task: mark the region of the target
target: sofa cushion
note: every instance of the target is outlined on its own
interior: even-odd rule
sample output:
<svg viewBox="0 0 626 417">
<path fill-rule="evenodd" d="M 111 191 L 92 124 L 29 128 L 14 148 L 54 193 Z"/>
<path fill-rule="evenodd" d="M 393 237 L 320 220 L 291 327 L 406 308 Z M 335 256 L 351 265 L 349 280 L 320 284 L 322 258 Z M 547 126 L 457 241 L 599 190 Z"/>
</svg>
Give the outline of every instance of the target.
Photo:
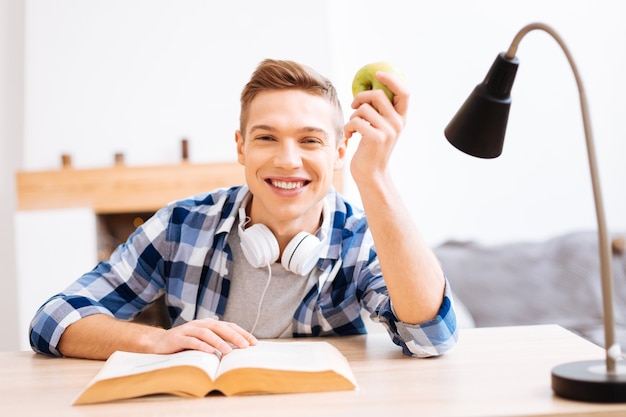
<svg viewBox="0 0 626 417">
<path fill-rule="evenodd" d="M 566 234 L 542 242 L 521 242 L 493 245 L 484 245 L 477 242 L 450 241 L 434 248 L 455 295 L 469 311 L 476 325 L 480 327 L 537 324 L 558 324 L 575 332 L 597 344 L 604 345 L 603 313 L 597 233 L 584 231 Z M 616 339 L 622 346 L 626 346 L 626 257 L 623 253 L 615 252 L 612 257 L 614 297 L 614 311 L 616 326 Z"/>
</svg>

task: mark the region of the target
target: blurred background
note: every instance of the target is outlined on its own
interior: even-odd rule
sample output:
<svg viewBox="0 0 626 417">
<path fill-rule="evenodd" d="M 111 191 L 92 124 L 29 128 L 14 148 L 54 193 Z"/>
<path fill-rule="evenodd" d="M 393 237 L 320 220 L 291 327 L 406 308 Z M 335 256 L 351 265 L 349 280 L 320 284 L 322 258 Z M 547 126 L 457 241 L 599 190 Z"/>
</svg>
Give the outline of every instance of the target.
<svg viewBox="0 0 626 417">
<path fill-rule="evenodd" d="M 572 71 L 555 41 L 544 32 L 534 31 L 523 40 L 517 53 L 520 62 L 503 156 L 486 162 L 461 154 L 444 140 L 443 129 L 466 97 L 483 78 L 497 54 L 506 50 L 520 28 L 537 20 L 548 24 L 558 31 L 571 50 L 585 84 L 591 112 L 609 230 L 626 230 L 626 127 L 621 122 L 626 115 L 626 79 L 626 2 L 619 0 L 441 0 L 436 2 L 409 0 L 264 0 L 203 1 L 189 0 L 1 0 L 0 9 L 0 258 L 3 299 L 0 303 L 0 350 L 27 349 L 27 324 L 41 302 L 95 265 L 94 220 L 84 209 L 20 213 L 16 211 L 15 172 L 59 169 L 61 153 L 71 154 L 75 168 L 111 167 L 114 153 L 123 153 L 127 165 L 178 164 L 180 138 L 188 138 L 191 162 L 235 161 L 234 131 L 238 127 L 240 91 L 259 62 L 265 58 L 292 59 L 311 66 L 330 78 L 338 89 L 347 119 L 350 113 L 352 75 L 363 65 L 376 60 L 390 61 L 405 72 L 412 95 L 408 123 L 393 158 L 393 173 L 426 240 L 434 246 L 451 239 L 491 243 L 543 239 L 565 232 L 597 229 L 577 92 Z M 346 170 L 344 193 L 358 204 L 359 196 Z"/>
</svg>

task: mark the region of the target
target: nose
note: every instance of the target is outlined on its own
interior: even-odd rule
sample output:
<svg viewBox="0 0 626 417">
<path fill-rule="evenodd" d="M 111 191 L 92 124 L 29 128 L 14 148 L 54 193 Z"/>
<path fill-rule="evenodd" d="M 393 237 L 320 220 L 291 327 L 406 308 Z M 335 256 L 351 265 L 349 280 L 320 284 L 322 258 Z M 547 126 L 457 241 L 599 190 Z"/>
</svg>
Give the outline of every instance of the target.
<svg viewBox="0 0 626 417">
<path fill-rule="evenodd" d="M 302 157 L 300 148 L 297 146 L 297 142 L 294 140 L 284 140 L 278 148 L 274 157 L 274 162 L 275 166 L 286 169 L 293 169 L 298 168 L 302 166 Z"/>
</svg>

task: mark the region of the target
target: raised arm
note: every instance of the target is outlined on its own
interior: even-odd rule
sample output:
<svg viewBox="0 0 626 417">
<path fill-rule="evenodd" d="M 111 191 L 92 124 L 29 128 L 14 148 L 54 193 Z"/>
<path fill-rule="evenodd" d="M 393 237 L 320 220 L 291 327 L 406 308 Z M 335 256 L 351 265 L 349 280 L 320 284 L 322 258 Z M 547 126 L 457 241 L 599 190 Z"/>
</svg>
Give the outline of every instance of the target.
<svg viewBox="0 0 626 417">
<path fill-rule="evenodd" d="M 377 76 L 378 80 L 389 87 L 394 94 L 393 104 L 381 90 L 367 90 L 356 95 L 352 105 L 355 110 L 345 128 L 346 139 L 356 133 L 361 134 L 361 140 L 351 162 L 351 173 L 357 185 L 375 244 L 384 278 L 396 314 L 401 321 L 412 324 L 418 324 L 435 318 L 443 300 L 445 280 L 438 261 L 432 251 L 422 238 L 399 191 L 392 179 L 389 169 L 389 160 L 396 143 L 405 125 L 409 99 L 409 95 L 399 79 L 390 74 L 379 72 Z"/>
</svg>

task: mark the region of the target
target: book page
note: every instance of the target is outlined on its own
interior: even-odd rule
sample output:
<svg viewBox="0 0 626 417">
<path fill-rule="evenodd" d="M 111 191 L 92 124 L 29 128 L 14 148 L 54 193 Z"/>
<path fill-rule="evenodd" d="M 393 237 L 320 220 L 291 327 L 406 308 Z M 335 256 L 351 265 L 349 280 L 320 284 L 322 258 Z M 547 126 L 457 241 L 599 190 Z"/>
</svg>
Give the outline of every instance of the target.
<svg viewBox="0 0 626 417">
<path fill-rule="evenodd" d="M 334 346 L 326 342 L 277 342 L 259 341 L 257 345 L 242 349 L 236 349 L 223 357 L 218 370 L 217 377 L 231 370 L 241 368 L 252 368 L 293 371 L 308 372 L 319 372 L 329 370 L 335 371 L 356 385 L 355 380 L 347 360 Z"/>
<path fill-rule="evenodd" d="M 219 363 L 219 359 L 216 355 L 198 351 L 189 350 L 171 354 L 145 354 L 117 351 L 109 358 L 101 370 L 92 382 L 124 376 L 139 374 L 156 370 L 161 369 L 187 365 L 196 367 L 201 369 L 206 372 L 214 381 Z"/>
</svg>

